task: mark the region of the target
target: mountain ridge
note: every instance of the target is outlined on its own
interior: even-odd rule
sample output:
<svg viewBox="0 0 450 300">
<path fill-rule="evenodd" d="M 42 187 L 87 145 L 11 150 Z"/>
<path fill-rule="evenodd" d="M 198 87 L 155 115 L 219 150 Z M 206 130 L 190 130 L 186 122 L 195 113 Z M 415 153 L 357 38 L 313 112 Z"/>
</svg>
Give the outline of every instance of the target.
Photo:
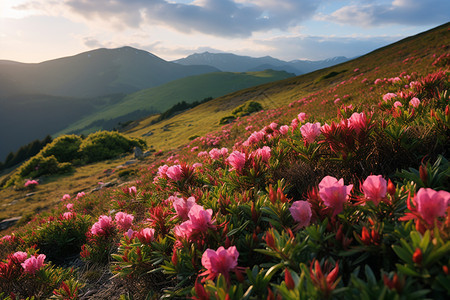
<svg viewBox="0 0 450 300">
<path fill-rule="evenodd" d="M 184 65 L 210 65 L 222 71 L 238 72 L 255 71 L 260 71 L 266 69 L 283 70 L 289 72 L 294 72 L 296 76 L 344 62 L 350 59 L 343 56 L 338 56 L 317 61 L 303 60 L 296 60 L 286 61 L 268 56 L 258 57 L 242 56 L 231 53 L 213 53 L 206 51 L 205 52 L 192 54 L 184 58 L 179 59 L 172 61 Z"/>
<path fill-rule="evenodd" d="M 66 96 L 83 98 L 102 96 L 115 93 L 129 93 L 155 86 L 183 77 L 219 71 L 218 69 L 208 66 L 185 66 L 164 60 L 149 52 L 127 46 L 119 48 L 111 49 L 102 48 L 80 53 L 72 56 L 64 57 L 37 63 L 25 63 L 6 61 L 0 61 L 0 97 L 18 94 L 46 94 L 56 96 Z"/>
</svg>

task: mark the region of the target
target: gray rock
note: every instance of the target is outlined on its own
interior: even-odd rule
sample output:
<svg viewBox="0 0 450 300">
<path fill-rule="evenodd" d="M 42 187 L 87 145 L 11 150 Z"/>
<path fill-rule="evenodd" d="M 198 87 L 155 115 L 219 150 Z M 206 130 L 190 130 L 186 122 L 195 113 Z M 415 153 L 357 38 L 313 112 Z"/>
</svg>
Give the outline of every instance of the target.
<svg viewBox="0 0 450 300">
<path fill-rule="evenodd" d="M 22 217 L 15 217 L 7 219 L 6 219 L 0 222 L 0 230 L 4 230 L 16 224 L 21 218 Z"/>
<path fill-rule="evenodd" d="M 134 155 L 135 159 L 139 159 L 143 157 L 143 152 L 141 148 L 139 147 L 134 147 Z"/>
</svg>

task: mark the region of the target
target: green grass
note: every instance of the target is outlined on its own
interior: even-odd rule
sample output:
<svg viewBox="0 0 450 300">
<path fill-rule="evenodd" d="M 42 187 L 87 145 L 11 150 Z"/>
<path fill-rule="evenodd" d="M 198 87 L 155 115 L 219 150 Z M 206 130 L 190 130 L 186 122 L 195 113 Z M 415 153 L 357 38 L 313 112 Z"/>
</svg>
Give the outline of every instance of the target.
<svg viewBox="0 0 450 300">
<path fill-rule="evenodd" d="M 175 104 L 182 101 L 189 103 L 201 100 L 208 97 L 218 97 L 235 91 L 269 82 L 287 78 L 293 75 L 283 71 L 279 71 L 265 70 L 267 71 L 241 73 L 223 72 L 211 73 L 179 79 L 157 87 L 142 90 L 127 96 L 118 104 L 106 107 L 103 109 L 85 117 L 63 130 L 57 133 L 56 135 L 67 133 L 88 127 L 83 133 L 88 133 L 99 129 L 98 127 L 90 125 L 95 121 L 112 119 L 141 110 L 152 112 L 162 112 L 168 109 Z"/>
</svg>

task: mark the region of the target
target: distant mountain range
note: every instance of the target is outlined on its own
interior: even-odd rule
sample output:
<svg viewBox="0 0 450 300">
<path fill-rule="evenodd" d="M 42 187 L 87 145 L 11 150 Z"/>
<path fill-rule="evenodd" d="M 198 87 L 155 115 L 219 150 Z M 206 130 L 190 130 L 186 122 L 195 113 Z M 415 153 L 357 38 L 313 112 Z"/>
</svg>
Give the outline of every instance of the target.
<svg viewBox="0 0 450 300">
<path fill-rule="evenodd" d="M 0 60 L 0 97 L 21 94 L 45 94 L 55 96 L 87 98 L 117 93 L 131 93 L 146 88 L 157 86 L 173 80 L 189 76 L 219 71 L 218 69 L 210 66 L 183 65 L 166 61 L 148 52 L 130 47 L 124 47 L 115 49 L 99 49 L 79 54 L 74 56 L 66 57 L 34 64 Z"/>
<path fill-rule="evenodd" d="M 207 53 L 195 54 L 176 61 L 166 61 L 148 52 L 130 47 L 124 47 L 115 49 L 99 49 L 39 63 L 23 63 L 4 60 L 0 60 L 0 162 L 4 159 L 8 153 L 36 139 L 41 139 L 48 135 L 72 130 L 86 133 L 110 127 L 113 122 L 122 122 L 160 112 L 181 101 L 192 102 L 201 100 L 206 97 L 218 97 L 245 88 L 290 77 L 342 62 L 348 59 L 341 57 L 316 62 L 310 61 L 293 61 L 287 62 L 270 57 L 255 58 L 224 53 L 220 54 Z M 275 71 L 263 71 L 270 69 Z"/>
<path fill-rule="evenodd" d="M 284 61 L 268 56 L 257 58 L 247 56 L 243 56 L 227 53 L 215 53 L 205 52 L 203 53 L 195 53 L 184 58 L 173 61 L 173 62 L 187 66 L 200 65 L 208 65 L 216 68 L 222 71 L 235 72 L 262 71 L 267 69 L 280 70 L 299 75 L 308 73 L 317 70 L 345 62 L 350 59 L 342 56 L 318 61 L 300 60 Z"/>
</svg>

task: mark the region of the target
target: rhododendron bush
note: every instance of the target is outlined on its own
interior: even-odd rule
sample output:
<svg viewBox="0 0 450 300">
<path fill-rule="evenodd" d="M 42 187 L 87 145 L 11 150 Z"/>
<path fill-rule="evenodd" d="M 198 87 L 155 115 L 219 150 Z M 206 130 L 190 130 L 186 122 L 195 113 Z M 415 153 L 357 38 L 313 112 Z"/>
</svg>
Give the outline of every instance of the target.
<svg viewBox="0 0 450 300">
<path fill-rule="evenodd" d="M 349 101 L 355 97 L 346 94 L 336 105 L 338 116 L 325 120 L 300 111 L 308 97 L 285 108 L 239 118 L 219 132 L 195 139 L 181 151 L 159 156 L 149 165 L 143 165 L 138 178 L 124 186 L 98 193 L 63 196 L 57 212 L 36 219 L 23 229 L 1 238 L 0 284 L 3 297 L 51 297 L 73 299 L 88 291 L 98 278 L 74 275 L 77 270 L 67 266 L 80 257 L 78 272 L 85 270 L 107 270 L 109 282 L 126 289 L 124 297 L 149 298 L 238 299 L 352 299 L 363 297 L 370 299 L 443 299 L 450 295 L 450 164 L 448 158 L 450 146 L 449 71 L 441 69 L 423 76 L 405 74 L 388 79 L 378 79 L 370 86 L 379 89 L 378 102 L 371 107 L 355 107 Z M 337 97 L 331 92 L 331 103 Z M 20 282 L 30 284 L 27 289 Z"/>
</svg>

